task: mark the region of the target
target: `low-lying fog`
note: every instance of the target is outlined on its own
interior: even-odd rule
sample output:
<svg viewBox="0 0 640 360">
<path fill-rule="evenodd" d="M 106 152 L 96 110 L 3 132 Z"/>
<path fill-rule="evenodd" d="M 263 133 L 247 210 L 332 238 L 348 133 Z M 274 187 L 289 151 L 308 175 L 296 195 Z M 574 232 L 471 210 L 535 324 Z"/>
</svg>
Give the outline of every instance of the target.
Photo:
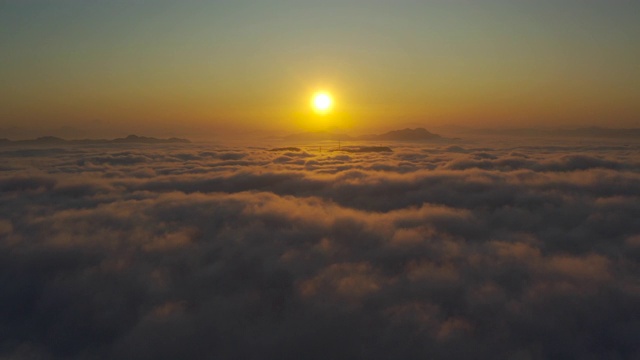
<svg viewBox="0 0 640 360">
<path fill-rule="evenodd" d="M 283 144 L 248 147 L 205 144 L 14 147 L 0 147 L 0 353 L 11 359 L 200 359 L 223 358 L 272 359 L 540 359 L 563 358 L 595 359 L 640 357 L 640 145 L 633 142 L 486 141 L 428 144 L 383 143 L 393 152 L 337 152 L 335 143 L 286 145 L 299 148 L 270 151 Z"/>
</svg>

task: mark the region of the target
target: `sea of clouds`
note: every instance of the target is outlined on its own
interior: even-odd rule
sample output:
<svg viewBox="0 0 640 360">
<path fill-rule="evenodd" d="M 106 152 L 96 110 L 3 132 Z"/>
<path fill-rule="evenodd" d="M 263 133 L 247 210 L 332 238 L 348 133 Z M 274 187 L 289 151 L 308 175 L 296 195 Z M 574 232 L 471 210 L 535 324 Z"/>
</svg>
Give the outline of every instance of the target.
<svg viewBox="0 0 640 360">
<path fill-rule="evenodd" d="M 269 147 L 245 147 L 204 144 L 125 146 L 63 146 L 51 148 L 0 147 L 0 359 L 640 359 L 640 146 L 633 143 L 485 143 L 391 145 L 393 153 L 324 152 L 315 146 L 296 151 L 269 151 Z"/>
</svg>

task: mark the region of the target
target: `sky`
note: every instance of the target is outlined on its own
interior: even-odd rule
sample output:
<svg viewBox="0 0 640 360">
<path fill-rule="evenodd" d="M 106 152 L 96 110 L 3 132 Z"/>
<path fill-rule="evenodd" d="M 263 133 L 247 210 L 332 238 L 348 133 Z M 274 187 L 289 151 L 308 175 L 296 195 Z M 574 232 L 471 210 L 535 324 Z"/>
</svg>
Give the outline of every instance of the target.
<svg viewBox="0 0 640 360">
<path fill-rule="evenodd" d="M 501 0 L 473 1 L 285 1 L 159 1 L 0 0 L 0 128 L 50 129 L 66 126 L 103 132 L 119 129 L 147 134 L 163 133 L 288 132 L 331 129 L 363 134 L 412 126 L 527 127 L 578 126 L 640 127 L 640 1 L 511 1 Z M 331 92 L 335 105 L 331 113 L 323 116 L 314 113 L 308 103 L 313 93 L 320 90 Z"/>
</svg>

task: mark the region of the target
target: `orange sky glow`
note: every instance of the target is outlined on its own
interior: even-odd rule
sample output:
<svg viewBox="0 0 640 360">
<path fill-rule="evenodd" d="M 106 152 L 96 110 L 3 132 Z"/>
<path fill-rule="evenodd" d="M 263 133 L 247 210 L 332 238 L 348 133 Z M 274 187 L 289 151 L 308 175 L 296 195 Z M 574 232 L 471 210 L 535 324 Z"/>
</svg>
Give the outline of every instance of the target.
<svg viewBox="0 0 640 360">
<path fill-rule="evenodd" d="M 640 8 L 638 4 L 570 1 L 559 4 L 549 1 L 521 4 L 495 0 L 484 3 L 435 1 L 427 3 L 403 2 L 393 5 L 382 2 L 327 2 L 323 7 L 312 1 L 280 1 L 265 3 L 206 2 L 137 2 L 89 3 L 73 1 L 61 3 L 8 1 L 0 4 L 0 64 L 0 127 L 52 128 L 67 126 L 102 131 L 111 130 L 176 133 L 269 131 L 288 132 L 330 129 L 361 133 L 411 126 L 531 127 L 540 126 L 640 126 L 640 47 L 636 44 L 640 26 L 634 15 Z M 309 106 L 310 94 L 327 88 L 335 100 L 331 113 L 320 116 Z"/>
</svg>

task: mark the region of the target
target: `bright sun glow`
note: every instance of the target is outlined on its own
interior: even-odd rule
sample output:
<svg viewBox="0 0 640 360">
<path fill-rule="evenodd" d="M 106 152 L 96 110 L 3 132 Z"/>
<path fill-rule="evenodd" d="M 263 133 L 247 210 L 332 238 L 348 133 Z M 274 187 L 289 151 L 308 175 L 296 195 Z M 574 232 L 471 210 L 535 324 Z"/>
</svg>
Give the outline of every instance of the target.
<svg viewBox="0 0 640 360">
<path fill-rule="evenodd" d="M 328 113 L 331 109 L 333 102 L 331 95 L 325 92 L 320 92 L 313 95 L 312 101 L 312 106 L 315 111 L 320 114 L 324 114 Z"/>
</svg>

